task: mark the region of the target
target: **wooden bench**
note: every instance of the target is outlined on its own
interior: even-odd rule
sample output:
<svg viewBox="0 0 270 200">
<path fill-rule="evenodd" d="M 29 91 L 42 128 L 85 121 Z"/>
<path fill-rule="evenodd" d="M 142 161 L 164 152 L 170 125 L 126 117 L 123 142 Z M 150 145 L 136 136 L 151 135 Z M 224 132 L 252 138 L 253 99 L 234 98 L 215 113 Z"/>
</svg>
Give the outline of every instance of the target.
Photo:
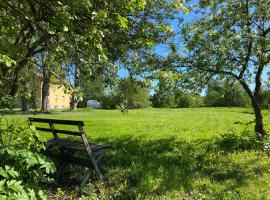
<svg viewBox="0 0 270 200">
<path fill-rule="evenodd" d="M 99 169 L 100 161 L 105 152 L 110 148 L 110 145 L 104 145 L 89 143 L 86 137 L 83 126 L 84 126 L 84 122 L 82 121 L 66 120 L 52 119 L 32 118 L 28 118 L 29 125 L 34 125 L 38 131 L 49 132 L 53 133 L 53 138 L 46 142 L 46 149 L 44 150 L 44 154 L 51 157 L 55 158 L 61 162 L 57 170 L 56 178 L 59 179 L 63 171 L 69 163 L 71 163 L 87 167 L 88 169 L 86 174 L 82 180 L 80 185 L 84 185 L 89 179 L 94 169 L 101 180 L 103 178 L 102 174 Z M 65 130 L 60 128 L 56 128 L 55 125 L 61 125 L 76 126 L 78 127 L 78 131 Z M 78 153 L 85 152 L 88 158 L 83 158 L 75 155 Z M 47 124 L 49 128 L 46 128 L 35 126 L 36 123 Z M 73 138 L 60 138 L 58 134 L 73 136 Z M 53 151 L 55 147 L 59 151 L 57 152 Z M 80 140 L 76 140 L 75 137 L 80 137 Z"/>
</svg>

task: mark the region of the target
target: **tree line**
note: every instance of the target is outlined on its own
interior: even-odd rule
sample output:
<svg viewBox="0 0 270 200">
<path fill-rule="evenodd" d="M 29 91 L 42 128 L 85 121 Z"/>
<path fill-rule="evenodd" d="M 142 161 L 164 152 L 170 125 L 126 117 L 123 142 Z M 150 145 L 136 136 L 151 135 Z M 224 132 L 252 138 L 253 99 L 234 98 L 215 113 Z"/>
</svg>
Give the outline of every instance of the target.
<svg viewBox="0 0 270 200">
<path fill-rule="evenodd" d="M 170 84 L 167 82 L 160 79 L 156 86 L 154 87 L 150 84 L 145 84 L 145 82 L 134 79 L 124 78 L 119 80 L 118 84 L 109 90 L 105 87 L 104 82 L 96 80 L 87 84 L 87 87 L 83 88 L 84 100 L 79 103 L 79 107 L 87 107 L 87 100 L 92 99 L 100 101 L 103 109 L 117 109 L 120 104 L 125 103 L 127 108 L 132 109 L 152 107 L 157 108 L 184 108 L 207 107 L 243 107 L 250 108 L 252 105 L 244 90 L 242 89 L 241 85 L 233 82 L 211 79 L 201 93 L 188 90 L 183 90 L 183 88 L 177 87 L 177 83 Z M 262 89 L 259 102 L 262 109 L 270 109 L 270 89 L 266 84 Z"/>
</svg>

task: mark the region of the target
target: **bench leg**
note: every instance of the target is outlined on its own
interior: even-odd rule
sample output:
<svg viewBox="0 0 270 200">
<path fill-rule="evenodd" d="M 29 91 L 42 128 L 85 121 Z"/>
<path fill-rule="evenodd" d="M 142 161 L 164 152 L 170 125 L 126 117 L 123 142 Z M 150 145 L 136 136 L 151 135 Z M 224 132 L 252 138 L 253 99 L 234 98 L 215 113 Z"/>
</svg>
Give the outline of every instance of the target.
<svg viewBox="0 0 270 200">
<path fill-rule="evenodd" d="M 55 176 L 56 178 L 55 177 L 56 181 L 60 181 L 58 180 L 60 179 L 62 174 L 64 170 L 68 165 L 68 162 L 64 162 L 66 161 L 62 162 L 61 161 L 59 168 L 58 167 L 57 172 Z"/>
<path fill-rule="evenodd" d="M 97 153 L 94 155 L 97 165 L 98 163 L 99 165 L 99 163 L 105 152 L 106 151 L 101 151 Z"/>
<path fill-rule="evenodd" d="M 59 179 L 60 179 L 63 172 L 66 167 L 67 167 L 69 163 L 65 161 L 62 161 L 60 164 L 56 174 L 56 180 L 59 181 Z M 71 156 L 76 152 L 73 150 L 69 150 L 66 152 L 65 153 L 63 149 L 60 149 L 61 153 L 61 155 L 66 156 Z"/>
<path fill-rule="evenodd" d="M 92 173 L 92 169 L 89 169 L 86 174 L 83 178 L 83 180 L 81 182 L 80 186 L 84 186 L 86 184 L 90 177 Z"/>
</svg>

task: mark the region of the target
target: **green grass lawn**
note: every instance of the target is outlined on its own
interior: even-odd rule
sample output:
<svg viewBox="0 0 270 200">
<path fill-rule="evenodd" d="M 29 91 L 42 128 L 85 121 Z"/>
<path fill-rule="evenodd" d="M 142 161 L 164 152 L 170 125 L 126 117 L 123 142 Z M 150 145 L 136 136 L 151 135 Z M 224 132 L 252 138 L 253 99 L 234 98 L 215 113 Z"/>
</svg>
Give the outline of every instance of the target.
<svg viewBox="0 0 270 200">
<path fill-rule="evenodd" d="M 98 110 L 80 110 L 76 112 L 61 112 L 56 114 L 38 115 L 38 117 L 76 120 L 83 120 L 89 141 L 111 144 L 112 148 L 108 153 L 103 163 L 103 170 L 106 182 L 102 183 L 95 178 L 84 189 L 82 199 L 93 199 L 97 197 L 105 199 L 143 199 L 147 198 L 154 199 L 270 199 L 270 162 L 267 151 L 263 151 L 253 135 L 246 130 L 253 130 L 253 126 L 246 129 L 244 125 L 234 124 L 236 122 L 247 122 L 253 120 L 254 116 L 250 109 L 230 108 L 193 108 L 189 109 L 153 109 L 131 110 L 125 116 L 118 111 Z M 71 191 L 70 186 L 63 185 L 59 191 L 51 193 L 52 198 L 62 198 L 70 195 L 77 199 L 79 194 Z M 264 111 L 264 118 L 266 125 L 270 119 L 269 111 Z"/>
</svg>

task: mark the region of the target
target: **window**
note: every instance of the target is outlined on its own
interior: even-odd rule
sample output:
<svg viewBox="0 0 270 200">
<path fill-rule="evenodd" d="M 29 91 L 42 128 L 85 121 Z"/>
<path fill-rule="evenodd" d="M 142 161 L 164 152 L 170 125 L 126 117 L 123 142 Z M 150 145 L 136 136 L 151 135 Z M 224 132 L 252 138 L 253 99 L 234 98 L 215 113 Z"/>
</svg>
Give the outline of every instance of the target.
<svg viewBox="0 0 270 200">
<path fill-rule="evenodd" d="M 62 96 L 62 100 L 64 101 L 65 97 L 66 96 Z"/>
<path fill-rule="evenodd" d="M 56 94 L 55 96 L 55 100 L 57 101 L 58 100 L 58 96 Z"/>
</svg>

